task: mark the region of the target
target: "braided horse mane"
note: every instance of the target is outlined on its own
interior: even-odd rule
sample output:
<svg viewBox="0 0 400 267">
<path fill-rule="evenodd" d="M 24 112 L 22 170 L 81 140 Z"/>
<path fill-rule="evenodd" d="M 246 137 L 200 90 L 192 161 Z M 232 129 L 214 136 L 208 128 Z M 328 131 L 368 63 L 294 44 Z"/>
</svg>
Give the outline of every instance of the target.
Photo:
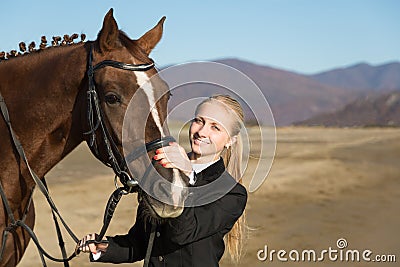
<svg viewBox="0 0 400 267">
<path fill-rule="evenodd" d="M 34 52 L 39 52 L 43 50 L 55 47 L 71 45 L 76 44 L 74 41 L 80 37 L 80 41 L 77 43 L 82 43 L 86 40 L 86 35 L 82 33 L 83 34 L 77 35 L 79 34 L 75 33 L 71 35 L 65 34 L 63 37 L 59 36 L 52 36 L 51 46 L 49 46 L 47 40 L 46 36 L 41 36 L 41 42 L 38 49 L 36 47 L 36 43 L 33 41 L 27 46 L 25 42 L 19 42 L 19 51 L 15 50 L 11 50 L 10 52 L 3 52 L 5 51 L 0 52 L 0 61 L 6 60 L 20 56 L 24 56 L 30 54 Z"/>
</svg>

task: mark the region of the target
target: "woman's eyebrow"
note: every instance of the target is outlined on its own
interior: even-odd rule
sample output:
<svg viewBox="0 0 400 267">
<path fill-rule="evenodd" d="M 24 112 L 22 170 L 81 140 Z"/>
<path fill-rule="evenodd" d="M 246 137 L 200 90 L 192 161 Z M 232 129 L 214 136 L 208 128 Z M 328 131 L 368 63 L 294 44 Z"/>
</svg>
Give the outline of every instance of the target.
<svg viewBox="0 0 400 267">
<path fill-rule="evenodd" d="M 209 124 L 214 125 L 222 126 L 222 122 L 221 124 L 220 122 L 215 120 L 214 118 L 208 117 L 207 116 L 205 117 L 197 115 L 195 118 L 198 118 L 202 120 L 203 121 L 208 121 Z"/>
</svg>

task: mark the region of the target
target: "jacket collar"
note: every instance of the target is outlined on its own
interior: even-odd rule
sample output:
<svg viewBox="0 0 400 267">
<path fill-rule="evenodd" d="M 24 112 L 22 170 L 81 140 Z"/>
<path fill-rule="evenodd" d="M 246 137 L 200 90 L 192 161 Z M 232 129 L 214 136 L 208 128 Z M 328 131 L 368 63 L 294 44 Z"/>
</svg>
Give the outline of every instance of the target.
<svg viewBox="0 0 400 267">
<path fill-rule="evenodd" d="M 215 180 L 221 176 L 224 173 L 225 169 L 224 163 L 222 158 L 220 157 L 218 161 L 208 167 L 200 172 L 196 174 L 197 181 L 200 181 L 211 182 Z"/>
</svg>

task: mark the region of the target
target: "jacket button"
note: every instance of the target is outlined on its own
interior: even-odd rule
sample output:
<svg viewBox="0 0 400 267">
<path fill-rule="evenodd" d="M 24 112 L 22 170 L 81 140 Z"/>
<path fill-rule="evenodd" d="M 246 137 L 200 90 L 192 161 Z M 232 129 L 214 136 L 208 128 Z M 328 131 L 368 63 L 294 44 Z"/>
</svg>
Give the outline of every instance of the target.
<svg viewBox="0 0 400 267">
<path fill-rule="evenodd" d="M 158 258 L 160 262 L 163 261 L 163 256 L 159 256 Z"/>
<path fill-rule="evenodd" d="M 156 232 L 156 236 L 159 237 L 160 237 L 161 233 L 160 235 L 160 232 Z"/>
</svg>

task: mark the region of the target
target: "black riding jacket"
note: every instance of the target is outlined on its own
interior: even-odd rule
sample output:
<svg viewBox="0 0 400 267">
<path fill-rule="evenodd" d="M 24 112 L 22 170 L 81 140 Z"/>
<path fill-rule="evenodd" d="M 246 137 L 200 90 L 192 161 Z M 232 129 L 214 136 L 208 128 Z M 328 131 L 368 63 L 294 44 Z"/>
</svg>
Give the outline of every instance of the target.
<svg viewBox="0 0 400 267">
<path fill-rule="evenodd" d="M 157 226 L 156 233 L 149 266 L 156 267 L 209 267 L 218 266 L 225 249 L 223 238 L 225 234 L 229 232 L 237 220 L 243 214 L 247 199 L 247 194 L 246 190 L 242 185 L 235 182 L 232 189 L 226 194 L 214 202 L 200 206 L 194 207 L 186 207 L 183 212 L 179 217 L 173 219 L 169 219 L 167 223 Z M 151 230 L 151 225 L 144 222 L 140 216 L 137 216 L 135 225 L 129 231 L 127 235 L 120 235 L 113 237 L 107 237 L 109 241 L 109 245 L 106 253 L 102 254 L 98 262 L 103 262 L 122 263 L 139 261 L 144 259 Z M 233 179 L 225 170 L 224 164 L 222 158 L 196 175 L 196 186 L 207 184 L 217 179 Z M 138 214 L 140 214 L 140 205 L 138 209 Z"/>
</svg>

